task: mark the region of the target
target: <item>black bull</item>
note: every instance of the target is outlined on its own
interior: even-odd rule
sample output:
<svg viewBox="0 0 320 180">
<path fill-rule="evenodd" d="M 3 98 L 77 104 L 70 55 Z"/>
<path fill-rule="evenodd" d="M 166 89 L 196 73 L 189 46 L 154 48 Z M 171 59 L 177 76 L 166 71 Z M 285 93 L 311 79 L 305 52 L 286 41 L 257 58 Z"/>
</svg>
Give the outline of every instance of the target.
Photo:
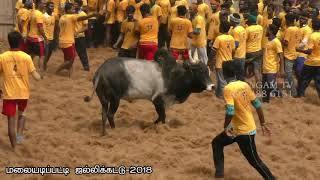
<svg viewBox="0 0 320 180">
<path fill-rule="evenodd" d="M 102 135 L 105 135 L 106 119 L 108 119 L 111 128 L 115 128 L 114 117 L 119 105 L 120 99 L 130 100 L 139 99 L 146 99 L 152 101 L 155 107 L 158 117 L 155 123 L 161 122 L 164 123 L 166 118 L 165 108 L 171 105 L 185 102 L 188 97 L 191 93 L 199 93 L 205 90 L 211 90 L 214 86 L 209 76 L 209 72 L 207 66 L 202 63 L 193 64 L 187 63 L 180 64 L 176 62 L 168 52 L 163 50 L 160 50 L 156 53 L 154 62 L 130 58 L 121 58 L 117 57 L 106 60 L 97 71 L 93 79 L 94 89 L 91 97 L 85 97 L 85 101 L 89 102 L 94 94 L 94 90 L 99 98 L 102 108 Z"/>
</svg>

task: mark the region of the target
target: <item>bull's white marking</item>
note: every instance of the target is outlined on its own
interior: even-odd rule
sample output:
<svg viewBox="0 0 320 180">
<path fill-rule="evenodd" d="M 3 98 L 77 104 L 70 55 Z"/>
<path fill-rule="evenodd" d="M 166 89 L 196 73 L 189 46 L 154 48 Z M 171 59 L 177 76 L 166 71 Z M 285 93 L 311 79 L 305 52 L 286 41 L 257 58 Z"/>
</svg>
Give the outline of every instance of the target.
<svg viewBox="0 0 320 180">
<path fill-rule="evenodd" d="M 153 101 L 157 96 L 163 94 L 166 90 L 164 83 L 164 80 L 162 76 L 161 68 L 154 62 L 150 62 L 143 60 L 133 60 L 129 61 L 124 61 L 124 63 L 125 69 L 128 74 L 130 78 L 130 82 L 127 94 L 123 97 L 123 99 L 128 100 L 141 99 L 145 99 Z"/>
</svg>

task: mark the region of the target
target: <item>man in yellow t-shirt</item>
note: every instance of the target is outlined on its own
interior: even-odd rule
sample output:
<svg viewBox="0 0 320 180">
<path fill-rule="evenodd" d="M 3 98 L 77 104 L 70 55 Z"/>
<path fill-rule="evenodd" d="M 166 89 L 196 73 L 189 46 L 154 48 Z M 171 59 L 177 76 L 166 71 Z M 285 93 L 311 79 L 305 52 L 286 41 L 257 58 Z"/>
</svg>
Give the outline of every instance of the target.
<svg viewBox="0 0 320 180">
<path fill-rule="evenodd" d="M 301 73 L 301 77 L 298 83 L 297 93 L 297 97 L 301 97 L 304 96 L 304 93 L 306 89 L 309 85 L 312 79 L 314 80 L 316 88 L 319 97 L 320 99 L 320 19 L 315 18 L 312 22 L 312 26 L 314 31 L 310 36 L 308 41 L 307 50 L 305 50 L 302 48 L 297 48 L 298 52 L 302 52 L 303 53 L 308 54 L 308 56 L 305 62 Z"/>
<path fill-rule="evenodd" d="M 28 54 L 30 54 L 33 59 L 37 56 L 39 57 L 38 60 L 38 66 L 40 70 L 41 74 L 43 70 L 43 64 L 44 60 L 45 52 L 44 42 L 47 42 L 47 38 L 45 34 L 44 28 L 43 17 L 43 13 L 42 13 L 44 6 L 43 0 L 35 0 L 35 10 L 32 11 L 30 18 L 28 35 L 27 36 L 27 40 Z"/>
<path fill-rule="evenodd" d="M 113 43 L 111 34 L 112 35 L 113 35 L 112 30 L 114 29 L 115 19 L 116 5 L 114 0 L 110 0 L 106 1 L 106 9 L 105 26 L 106 30 L 105 39 L 105 47 L 111 47 L 112 42 Z"/>
<path fill-rule="evenodd" d="M 150 10 L 150 6 L 147 4 L 143 4 L 140 9 L 143 19 L 139 21 L 138 22 L 136 26 L 135 30 L 139 36 L 139 45 L 138 49 L 139 49 L 138 55 L 140 59 L 145 59 L 149 61 L 153 61 L 154 59 L 154 55 L 156 52 L 158 48 L 158 36 L 159 24 L 157 19 L 152 16 Z"/>
<path fill-rule="evenodd" d="M 214 62 L 211 61 L 213 57 L 212 56 L 212 45 L 214 41 L 218 34 L 215 30 L 216 26 L 216 24 L 220 24 L 217 22 L 219 18 L 219 14 L 220 12 L 218 11 L 219 7 L 219 3 L 215 0 L 211 0 L 210 2 L 211 8 L 212 13 L 208 20 L 208 24 L 207 41 L 207 46 L 208 64 L 209 67 L 212 71 L 214 68 Z"/>
<path fill-rule="evenodd" d="M 14 150 L 16 143 L 20 143 L 23 139 L 23 131 L 25 123 L 24 112 L 27 106 L 28 100 L 30 95 L 29 92 L 29 73 L 37 80 L 41 79 L 40 75 L 37 73 L 32 60 L 29 55 L 19 50 L 19 46 L 22 39 L 21 33 L 15 31 L 8 33 L 8 41 L 10 46 L 10 50 L 0 55 L 0 73 L 3 78 L 2 84 L 3 100 L 3 108 L 2 112 L 8 119 L 8 134 L 11 144 L 11 145 Z M 15 118 L 16 114 L 16 109 L 18 109 L 18 126 L 16 127 L 16 122 Z M 17 130 L 17 136 L 16 133 L 16 128 Z"/>
<path fill-rule="evenodd" d="M 20 49 L 22 51 L 27 52 L 27 46 L 26 42 L 30 17 L 32 10 L 32 2 L 24 0 L 24 7 L 20 8 L 16 16 L 16 25 L 15 30 L 21 33 L 23 38 L 22 42 L 21 40 Z"/>
<path fill-rule="evenodd" d="M 286 88 L 291 95 L 295 96 L 296 94 L 296 89 L 294 81 L 294 67 L 297 57 L 298 53 L 297 53 L 296 49 L 299 45 L 299 28 L 294 25 L 295 17 L 294 15 L 290 13 L 291 14 L 287 14 L 285 18 L 286 18 L 287 28 L 284 32 L 283 39 L 284 52 L 285 62 L 285 82 Z"/>
<path fill-rule="evenodd" d="M 197 0 L 197 5 L 198 5 L 197 9 L 198 11 L 198 15 L 202 16 L 207 22 L 207 19 L 209 19 L 212 13 L 212 11 L 210 7 L 209 8 L 208 4 L 204 3 L 203 0 Z"/>
<path fill-rule="evenodd" d="M 267 31 L 268 40 L 266 44 L 265 45 L 263 57 L 262 82 L 262 93 L 263 102 L 267 102 L 267 104 L 270 100 L 270 94 L 273 92 L 276 96 L 280 96 L 280 93 L 276 87 L 277 85 L 276 80 L 277 76 L 278 75 L 280 70 L 280 75 L 282 76 L 284 72 L 284 67 L 283 50 L 281 42 L 276 36 L 277 32 L 278 34 L 279 27 L 273 24 L 270 24 Z"/>
<path fill-rule="evenodd" d="M 75 48 L 80 60 L 83 67 L 84 71 L 89 71 L 90 69 L 89 65 L 89 61 L 87 53 L 87 45 L 85 35 L 85 31 L 87 31 L 88 27 L 88 20 L 84 20 L 86 21 L 78 21 L 75 26 Z M 73 0 L 75 1 L 74 4 L 75 11 L 79 18 L 80 17 L 84 17 L 88 15 L 82 10 L 83 3 L 82 0 Z"/>
<path fill-rule="evenodd" d="M 192 39 L 193 28 L 192 30 L 192 25 L 191 21 L 187 18 L 186 19 L 187 9 L 184 5 L 181 5 L 177 7 L 178 17 L 172 19 L 170 24 L 168 28 L 170 35 L 171 35 L 170 48 L 172 54 L 175 59 L 178 60 L 180 55 L 181 55 L 182 59 L 185 60 L 189 60 L 189 51 L 188 53 L 189 48 L 188 41 L 188 37 Z"/>
<path fill-rule="evenodd" d="M 45 44 L 45 55 L 43 68 L 44 68 L 45 71 L 47 68 L 47 64 L 50 58 L 55 47 L 54 35 L 56 23 L 56 21 L 55 17 L 53 13 L 54 9 L 54 5 L 53 2 L 47 2 L 46 5 L 46 11 L 44 15 L 44 30 L 48 41 Z"/>
<path fill-rule="evenodd" d="M 235 42 L 234 38 L 230 35 L 228 35 L 229 29 L 230 31 L 230 26 L 229 22 L 225 21 L 222 21 L 220 27 L 220 35 L 216 38 L 212 48 L 214 57 L 215 66 L 217 82 L 217 85 L 215 93 L 218 98 L 222 98 L 222 95 L 223 89 L 226 83 L 225 79 L 223 76 L 223 72 L 222 65 L 227 61 L 232 61 L 233 59 L 234 54 L 235 50 Z"/>
<path fill-rule="evenodd" d="M 169 35 L 167 30 L 168 26 L 168 22 L 169 12 L 171 7 L 170 0 L 156 0 L 156 4 L 158 4 L 161 8 L 162 15 L 159 27 L 158 40 L 158 46 L 159 48 L 163 48 L 166 45 L 168 48 L 170 43 Z"/>
<path fill-rule="evenodd" d="M 230 35 L 232 35 L 235 41 L 235 46 L 236 48 L 234 58 L 236 66 L 237 66 L 236 70 L 236 79 L 244 81 L 245 79 L 245 67 L 246 47 L 246 31 L 244 27 L 240 25 L 241 22 L 240 15 L 236 13 L 229 15 L 229 17 L 231 26 L 233 27 L 230 33 Z"/>
<path fill-rule="evenodd" d="M 256 20 L 257 22 L 256 16 L 249 14 L 247 18 L 248 18 L 247 22 L 248 26 L 246 29 L 247 36 L 246 47 L 246 64 L 249 65 L 253 65 L 253 71 L 255 78 L 256 83 L 262 82 L 261 81 L 261 73 L 262 51 L 262 46 L 263 30 L 262 26 L 258 25 L 257 26 Z"/>
<path fill-rule="evenodd" d="M 206 20 L 202 16 L 198 15 L 198 8 L 197 4 L 191 4 L 190 9 L 190 17 L 192 21 L 192 25 L 194 30 L 191 44 L 191 55 L 193 58 L 196 50 L 197 52 L 199 61 L 207 65 L 208 61 L 208 59 L 206 47 L 207 40 L 206 33 Z"/>
<path fill-rule="evenodd" d="M 304 47 L 306 51 L 308 42 L 309 37 L 313 31 L 311 27 L 308 24 L 308 14 L 306 13 L 304 13 L 300 15 L 299 21 L 300 25 L 299 36 L 299 47 Z M 303 68 L 304 61 L 306 60 L 307 56 L 307 54 L 302 53 L 298 53 L 298 57 L 295 64 L 295 73 L 298 80 L 298 82 L 301 77 L 301 73 Z"/>
<path fill-rule="evenodd" d="M 98 13 L 94 13 L 90 15 L 86 16 L 82 16 L 80 17 L 76 14 L 74 14 L 73 8 L 74 8 L 72 3 L 66 3 L 65 6 L 65 14 L 60 18 L 59 23 L 60 30 L 59 39 L 59 46 L 62 50 L 64 54 L 64 61 L 58 68 L 56 72 L 56 74 L 65 69 L 69 70 L 69 77 L 71 77 L 71 73 L 74 60 L 75 56 L 75 40 L 76 28 L 77 22 L 84 21 L 90 19 L 90 18 L 98 16 Z"/>
<path fill-rule="evenodd" d="M 151 6 L 151 12 L 152 16 L 153 16 L 157 19 L 158 19 L 160 25 L 162 16 L 162 10 L 160 6 L 154 2 L 152 2 L 156 0 L 152 0 L 151 3 L 152 8 Z"/>
<path fill-rule="evenodd" d="M 261 104 L 250 87 L 246 82 L 235 80 L 235 68 L 232 61 L 228 61 L 223 64 L 223 75 L 227 80 L 228 84 L 225 86 L 223 94 L 226 105 L 226 109 L 224 125 L 224 131 L 215 137 L 212 141 L 212 147 L 215 170 L 215 178 L 224 178 L 224 147 L 235 142 L 237 143 L 242 153 L 246 158 L 250 165 L 254 167 L 265 180 L 275 180 L 275 178 L 271 172 L 258 155 L 255 142 L 256 126 L 251 105 L 255 108 L 258 114 L 263 135 L 270 134 L 270 130 L 266 125 Z"/>
<path fill-rule="evenodd" d="M 130 5 L 129 5 L 126 10 L 126 19 L 121 25 L 121 33 L 117 41 L 113 46 L 115 48 L 117 48 L 121 41 L 122 42 L 123 42 L 119 51 L 118 56 L 119 57 L 127 57 L 136 58 L 137 53 L 137 49 L 138 37 L 136 36 L 135 29 L 135 25 L 136 21 L 134 18 L 134 14 L 135 10 L 134 6 Z"/>
<path fill-rule="evenodd" d="M 117 40 L 119 37 L 121 33 L 121 25 L 124 20 L 125 20 L 126 16 L 126 8 L 128 7 L 129 1 L 127 0 L 115 0 L 116 4 L 116 15 L 114 27 L 112 35 L 113 35 L 112 40 L 113 45 Z M 117 46 L 116 48 L 118 48 Z"/>
</svg>

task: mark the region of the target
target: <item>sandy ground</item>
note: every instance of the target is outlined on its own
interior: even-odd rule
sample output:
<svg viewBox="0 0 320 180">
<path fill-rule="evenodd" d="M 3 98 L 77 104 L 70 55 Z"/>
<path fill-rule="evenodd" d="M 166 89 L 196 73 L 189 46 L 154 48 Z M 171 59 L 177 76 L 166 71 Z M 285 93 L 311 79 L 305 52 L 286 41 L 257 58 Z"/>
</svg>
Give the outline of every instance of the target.
<svg viewBox="0 0 320 180">
<path fill-rule="evenodd" d="M 7 135 L 7 119 L 1 115 L 0 126 L 0 180 L 14 179 L 49 180 L 69 179 L 152 180 L 202 180 L 213 179 L 214 172 L 211 145 L 212 138 L 222 130 L 224 119 L 224 103 L 216 98 L 209 92 L 194 94 L 183 104 L 173 106 L 167 112 L 167 125 L 153 125 L 156 115 L 153 105 L 147 101 L 139 101 L 132 103 L 122 101 L 116 116 L 116 130 L 107 129 L 108 135 L 104 137 L 100 137 L 101 127 L 101 108 L 97 97 L 90 103 L 83 103 L 83 96 L 91 94 L 92 84 L 90 80 L 95 69 L 107 58 L 116 55 L 111 49 L 90 49 L 89 51 L 92 73 L 82 72 L 79 60 L 75 61 L 75 71 L 72 78 L 54 75 L 54 71 L 62 61 L 62 53 L 57 50 L 50 62 L 48 72 L 44 80 L 40 82 L 31 81 L 31 98 L 28 105 L 26 140 L 12 153 Z M 319 116 L 320 102 L 316 95 L 315 90 L 308 90 L 307 98 L 301 99 L 286 98 L 273 100 L 270 104 L 264 105 L 266 120 L 271 123 L 272 137 L 263 137 L 259 127 L 256 139 L 259 154 L 274 174 L 281 180 L 317 180 L 320 176 L 320 120 Z M 107 166 L 131 165 L 152 166 L 154 172 L 150 175 L 89 175 L 75 176 L 73 169 L 67 177 L 61 175 L 5 175 L 5 167 L 11 166 L 67 166 L 73 168 L 80 166 L 100 164 Z M 262 179 L 241 154 L 237 145 L 233 144 L 225 148 L 225 180 L 251 180 Z"/>
</svg>

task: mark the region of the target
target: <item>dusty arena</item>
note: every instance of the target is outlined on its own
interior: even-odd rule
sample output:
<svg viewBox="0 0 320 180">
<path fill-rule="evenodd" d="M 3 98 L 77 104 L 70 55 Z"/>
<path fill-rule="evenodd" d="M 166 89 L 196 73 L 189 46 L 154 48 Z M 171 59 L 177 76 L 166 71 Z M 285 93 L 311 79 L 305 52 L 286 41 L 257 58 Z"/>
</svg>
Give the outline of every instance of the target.
<svg viewBox="0 0 320 180">
<path fill-rule="evenodd" d="M 48 71 L 44 79 L 40 82 L 31 81 L 31 96 L 27 113 L 27 123 L 26 140 L 13 151 L 10 146 L 7 134 L 7 119 L 1 115 L 0 128 L 0 179 L 35 180 L 85 179 L 144 180 L 205 180 L 214 179 L 214 169 L 212 157 L 211 139 L 223 129 L 224 115 L 224 102 L 214 97 L 213 93 L 205 92 L 198 94 L 194 94 L 183 104 L 174 106 L 169 109 L 167 124 L 155 125 L 156 113 L 152 104 L 147 101 L 138 101 L 130 103 L 122 101 L 115 120 L 116 129 L 112 130 L 108 127 L 106 136 L 101 138 L 101 108 L 97 97 L 90 103 L 84 103 L 83 97 L 91 93 L 92 85 L 91 80 L 93 73 L 105 59 L 116 55 L 112 49 L 88 49 L 92 68 L 91 73 L 86 73 L 81 70 L 80 61 L 76 60 L 74 73 L 72 78 L 54 75 L 55 70 L 64 57 L 58 49 L 50 62 Z M 315 91 L 312 89 L 307 92 L 307 98 L 297 100 L 292 98 L 275 99 L 270 104 L 264 105 L 266 120 L 271 123 L 272 136 L 268 137 L 262 135 L 258 127 L 257 146 L 261 156 L 279 180 L 317 180 L 320 175 L 319 169 L 320 133 L 319 111 L 320 103 Z M 252 180 L 261 179 L 241 154 L 238 147 L 234 144 L 225 148 L 225 180 Z M 93 166 L 97 164 L 108 166 L 149 166 L 153 167 L 153 173 L 148 175 L 75 175 L 73 168 L 86 165 Z M 48 165 L 70 167 L 71 171 L 68 176 L 60 175 L 5 175 L 5 167 L 44 166 Z"/>
</svg>

